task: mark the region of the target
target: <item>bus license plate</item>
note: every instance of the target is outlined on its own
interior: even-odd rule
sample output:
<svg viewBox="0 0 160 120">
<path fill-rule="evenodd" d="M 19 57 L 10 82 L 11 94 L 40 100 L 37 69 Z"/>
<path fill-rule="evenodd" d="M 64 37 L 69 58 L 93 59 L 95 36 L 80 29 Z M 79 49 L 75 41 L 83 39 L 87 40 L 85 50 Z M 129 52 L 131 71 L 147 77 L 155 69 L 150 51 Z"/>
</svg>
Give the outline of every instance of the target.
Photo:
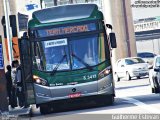
<svg viewBox="0 0 160 120">
<path fill-rule="evenodd" d="M 77 98 L 81 96 L 81 93 L 72 93 L 74 94 L 69 94 L 69 97 L 72 98 Z"/>
</svg>

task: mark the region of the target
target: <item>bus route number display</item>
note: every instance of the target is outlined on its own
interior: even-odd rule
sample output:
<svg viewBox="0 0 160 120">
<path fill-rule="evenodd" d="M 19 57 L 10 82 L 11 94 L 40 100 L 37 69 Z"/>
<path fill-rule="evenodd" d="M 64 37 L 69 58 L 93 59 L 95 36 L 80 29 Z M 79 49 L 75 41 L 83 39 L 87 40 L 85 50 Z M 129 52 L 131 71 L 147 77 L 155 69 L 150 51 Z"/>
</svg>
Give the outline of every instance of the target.
<svg viewBox="0 0 160 120">
<path fill-rule="evenodd" d="M 77 33 L 87 32 L 91 31 L 95 31 L 96 29 L 96 24 L 94 23 L 88 23 L 90 24 L 76 25 L 62 27 L 52 28 L 48 29 L 38 30 L 38 36 L 41 37 L 54 36 L 63 35 Z"/>
</svg>

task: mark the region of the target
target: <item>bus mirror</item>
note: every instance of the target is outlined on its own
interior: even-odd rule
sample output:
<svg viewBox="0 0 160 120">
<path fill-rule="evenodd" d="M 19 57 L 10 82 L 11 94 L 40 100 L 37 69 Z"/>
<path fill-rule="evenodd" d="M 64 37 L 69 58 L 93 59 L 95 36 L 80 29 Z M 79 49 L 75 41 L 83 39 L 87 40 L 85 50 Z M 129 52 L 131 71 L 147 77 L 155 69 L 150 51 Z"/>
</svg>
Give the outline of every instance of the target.
<svg viewBox="0 0 160 120">
<path fill-rule="evenodd" d="M 117 48 L 116 38 L 115 33 L 111 32 L 113 33 L 109 33 L 109 37 L 112 49 L 113 48 Z"/>
</svg>

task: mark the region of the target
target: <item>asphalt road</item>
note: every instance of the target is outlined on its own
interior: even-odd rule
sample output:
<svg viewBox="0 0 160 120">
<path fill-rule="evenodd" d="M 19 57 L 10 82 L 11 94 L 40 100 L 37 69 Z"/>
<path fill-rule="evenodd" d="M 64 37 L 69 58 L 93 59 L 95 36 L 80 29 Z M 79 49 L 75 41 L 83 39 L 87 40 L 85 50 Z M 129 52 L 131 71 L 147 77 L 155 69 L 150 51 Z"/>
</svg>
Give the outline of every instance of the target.
<svg viewBox="0 0 160 120">
<path fill-rule="evenodd" d="M 112 114 L 112 116 L 115 114 L 160 114 L 160 95 L 151 93 L 151 89 L 149 83 L 149 79 L 147 78 L 144 78 L 140 79 L 133 79 L 129 81 L 123 80 L 123 79 L 119 82 L 115 82 L 116 90 L 116 96 L 114 105 L 110 106 L 96 107 L 86 107 L 85 109 L 79 108 L 75 110 L 69 111 L 60 112 L 56 113 L 52 113 L 45 115 L 41 115 L 39 111 L 40 110 L 33 107 L 33 116 L 29 119 L 38 120 L 42 119 L 47 120 L 53 120 L 51 119 L 58 120 L 76 120 L 74 119 L 79 120 L 87 118 L 87 120 L 92 120 L 96 119 L 100 120 L 107 117 L 108 114 Z M 101 116 L 101 117 L 98 116 L 102 115 Z M 96 117 L 97 115 L 97 119 Z"/>
</svg>

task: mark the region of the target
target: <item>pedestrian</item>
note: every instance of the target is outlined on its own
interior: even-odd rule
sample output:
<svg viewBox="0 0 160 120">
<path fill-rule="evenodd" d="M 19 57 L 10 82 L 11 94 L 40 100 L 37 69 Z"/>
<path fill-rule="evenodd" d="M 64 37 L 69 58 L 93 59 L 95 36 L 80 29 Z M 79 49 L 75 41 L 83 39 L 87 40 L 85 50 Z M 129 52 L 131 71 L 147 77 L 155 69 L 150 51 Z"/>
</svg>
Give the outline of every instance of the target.
<svg viewBox="0 0 160 120">
<path fill-rule="evenodd" d="M 12 97 L 11 102 L 11 106 L 12 108 L 17 107 L 17 100 L 16 91 L 17 87 L 15 79 L 16 77 L 15 78 L 16 74 L 16 61 L 12 61 L 12 69 L 11 73 L 12 83 L 12 94 L 11 99 Z"/>
<path fill-rule="evenodd" d="M 7 88 L 8 99 L 9 97 L 8 101 L 9 100 L 8 104 L 9 102 L 9 105 L 11 105 L 11 101 L 12 97 L 11 98 L 12 94 L 12 84 L 11 71 L 11 66 L 9 65 L 8 64 L 6 68 L 7 70 L 6 74 L 5 72 L 6 82 L 6 87 L 7 85 L 6 89 Z"/>
<path fill-rule="evenodd" d="M 2 116 L 1 112 L 4 113 L 2 112 L 7 112 L 8 110 L 8 104 L 7 95 L 7 91 L 6 87 L 7 89 L 6 84 L 6 80 L 5 73 L 4 69 L 0 69 L 0 119 L 1 120 L 1 116 L 2 118 L 1 114 Z"/>
<path fill-rule="evenodd" d="M 25 106 L 24 105 L 24 100 L 23 87 L 22 74 L 21 65 L 20 65 L 18 60 L 15 60 L 16 73 L 15 80 L 15 81 L 17 85 L 17 95 L 20 108 L 21 107 Z"/>
</svg>

